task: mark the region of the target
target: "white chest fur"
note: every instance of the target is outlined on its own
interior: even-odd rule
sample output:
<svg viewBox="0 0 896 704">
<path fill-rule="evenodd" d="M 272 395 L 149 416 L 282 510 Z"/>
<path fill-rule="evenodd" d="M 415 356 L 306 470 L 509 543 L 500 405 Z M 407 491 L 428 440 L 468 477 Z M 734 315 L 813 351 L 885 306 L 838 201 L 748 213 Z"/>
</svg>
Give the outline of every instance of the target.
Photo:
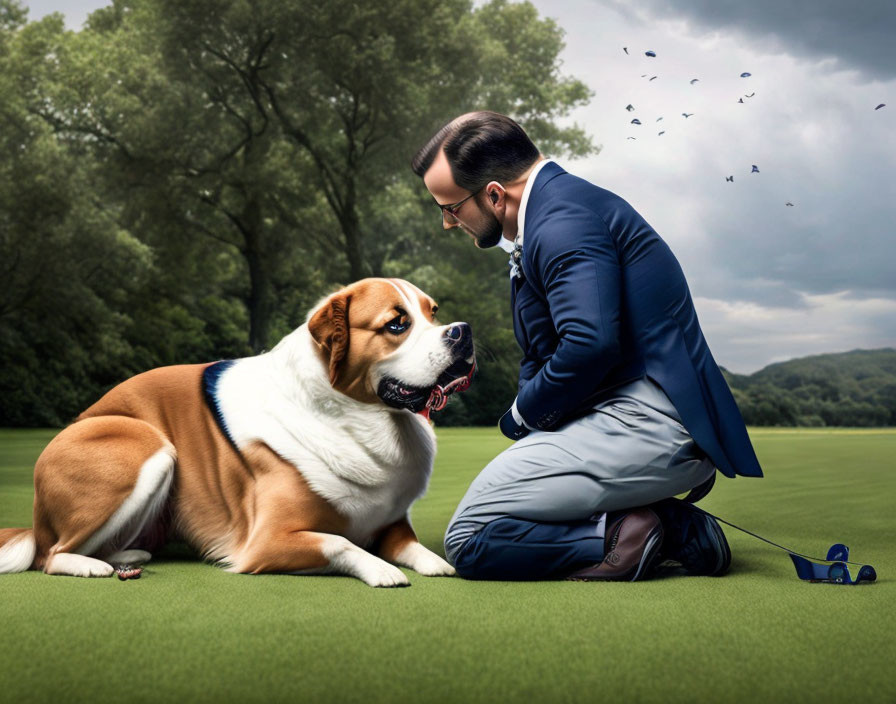
<svg viewBox="0 0 896 704">
<path fill-rule="evenodd" d="M 424 418 L 406 411 L 396 411 L 377 404 L 362 404 L 332 389 L 323 366 L 315 354 L 306 326 L 300 327 L 269 353 L 236 361 L 220 378 L 217 398 L 226 426 L 239 448 L 260 440 L 300 471 L 312 490 L 332 504 L 349 522 L 349 540 L 364 546 L 376 531 L 406 515 L 411 503 L 425 493 L 435 454 L 435 435 Z"/>
</svg>

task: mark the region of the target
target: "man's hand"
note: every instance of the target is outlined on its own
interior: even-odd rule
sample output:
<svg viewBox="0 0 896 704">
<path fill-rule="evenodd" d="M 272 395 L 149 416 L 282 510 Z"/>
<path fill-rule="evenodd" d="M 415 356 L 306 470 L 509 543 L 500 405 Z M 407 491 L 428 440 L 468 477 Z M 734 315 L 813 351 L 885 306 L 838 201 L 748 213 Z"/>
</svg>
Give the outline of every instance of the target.
<svg viewBox="0 0 896 704">
<path fill-rule="evenodd" d="M 501 418 L 499 422 L 499 427 L 502 433 L 511 440 L 518 440 L 528 435 L 530 430 L 516 408 L 516 400 L 513 405 Z"/>
</svg>

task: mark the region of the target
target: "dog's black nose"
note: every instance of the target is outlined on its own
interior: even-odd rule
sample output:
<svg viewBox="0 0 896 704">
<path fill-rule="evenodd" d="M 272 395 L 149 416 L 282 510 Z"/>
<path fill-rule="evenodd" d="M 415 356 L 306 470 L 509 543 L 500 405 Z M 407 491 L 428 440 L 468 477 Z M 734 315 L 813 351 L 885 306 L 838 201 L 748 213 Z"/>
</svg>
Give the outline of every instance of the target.
<svg viewBox="0 0 896 704">
<path fill-rule="evenodd" d="M 446 329 L 445 334 L 448 338 L 456 343 L 466 338 L 469 340 L 472 336 L 470 326 L 466 323 L 460 322 L 458 323 L 453 323 Z"/>
</svg>

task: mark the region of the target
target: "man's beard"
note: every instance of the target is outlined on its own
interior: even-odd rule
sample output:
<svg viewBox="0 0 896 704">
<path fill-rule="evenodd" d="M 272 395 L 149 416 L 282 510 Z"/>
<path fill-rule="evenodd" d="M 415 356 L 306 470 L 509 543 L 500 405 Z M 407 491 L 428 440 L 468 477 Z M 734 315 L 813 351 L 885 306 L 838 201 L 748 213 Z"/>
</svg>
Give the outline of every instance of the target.
<svg viewBox="0 0 896 704">
<path fill-rule="evenodd" d="M 473 236 L 476 247 L 482 249 L 491 248 L 497 245 L 503 235 L 503 228 L 501 224 L 493 214 L 489 214 L 483 213 L 485 222 L 478 225 L 475 230 L 466 230 Z"/>
</svg>

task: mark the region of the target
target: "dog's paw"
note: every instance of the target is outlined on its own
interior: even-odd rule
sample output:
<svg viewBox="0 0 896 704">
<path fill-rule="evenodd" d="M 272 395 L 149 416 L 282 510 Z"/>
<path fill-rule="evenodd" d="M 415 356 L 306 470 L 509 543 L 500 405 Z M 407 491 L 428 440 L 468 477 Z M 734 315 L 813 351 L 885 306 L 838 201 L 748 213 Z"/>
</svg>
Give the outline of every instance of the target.
<svg viewBox="0 0 896 704">
<path fill-rule="evenodd" d="M 439 576 L 456 576 L 456 571 L 447 561 L 436 555 L 431 553 L 419 561 L 414 570 L 424 576 L 436 577 Z"/>
<path fill-rule="evenodd" d="M 110 577 L 114 574 L 114 567 L 108 564 L 102 563 L 102 561 L 97 560 L 97 564 L 93 564 L 87 567 L 85 576 L 94 577 L 99 577 L 103 578 Z"/>
<path fill-rule="evenodd" d="M 80 577 L 111 577 L 114 572 L 113 566 L 101 560 L 90 557 L 72 553 L 56 553 L 49 558 L 44 568 L 45 574 L 58 575 L 64 575 Z"/>
<path fill-rule="evenodd" d="M 418 543 L 411 543 L 398 555 L 397 562 L 402 565 L 407 567 L 424 576 L 452 576 L 456 574 L 454 568 L 442 558 Z"/>
<path fill-rule="evenodd" d="M 376 563 L 367 563 L 357 576 L 368 585 L 374 587 L 401 587 L 410 586 L 410 583 L 406 575 L 399 569 L 383 561 L 377 560 Z"/>
</svg>

